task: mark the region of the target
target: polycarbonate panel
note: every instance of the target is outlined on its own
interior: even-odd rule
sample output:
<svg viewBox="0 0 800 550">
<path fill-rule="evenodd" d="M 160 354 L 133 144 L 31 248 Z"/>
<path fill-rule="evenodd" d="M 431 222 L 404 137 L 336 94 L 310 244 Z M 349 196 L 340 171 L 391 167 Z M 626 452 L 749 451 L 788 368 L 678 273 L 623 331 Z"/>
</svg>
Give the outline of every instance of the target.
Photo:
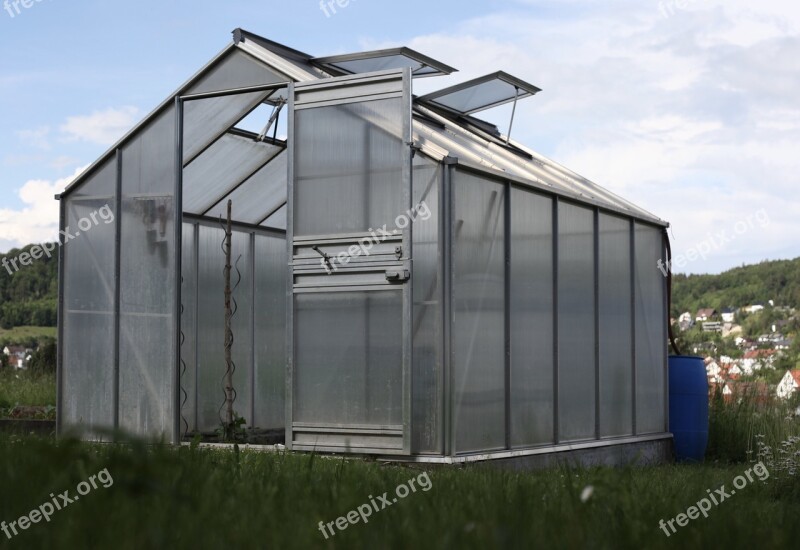
<svg viewBox="0 0 800 550">
<path fill-rule="evenodd" d="M 329 425 L 398 426 L 402 424 L 402 316 L 398 314 L 402 308 L 402 290 L 392 291 L 315 293 L 295 295 L 295 385 L 293 421 Z"/>
<path fill-rule="evenodd" d="M 182 265 L 181 320 L 181 375 L 180 379 L 181 389 L 181 421 L 180 428 L 182 436 L 196 429 L 196 402 L 197 338 L 196 332 L 198 319 L 197 312 L 197 296 L 198 292 L 197 269 L 197 258 L 195 236 L 195 225 L 184 222 L 183 226 Z"/>
<path fill-rule="evenodd" d="M 594 262 L 594 212 L 590 209 L 560 201 L 558 211 L 558 327 L 559 363 L 558 368 L 559 442 L 595 439 L 595 313 Z"/>
<path fill-rule="evenodd" d="M 97 434 L 94 429 L 113 428 L 114 420 L 113 404 L 115 355 L 114 342 L 115 248 L 116 215 L 115 208 L 116 184 L 116 159 L 108 162 L 66 199 L 66 232 L 76 237 L 66 243 L 64 249 L 64 294 L 63 349 L 63 408 L 60 412 L 65 430 L 80 430 L 87 437 L 108 439 L 108 434 Z"/>
<path fill-rule="evenodd" d="M 633 431 L 632 421 L 633 379 L 632 352 L 632 316 L 631 305 L 632 287 L 630 263 L 631 249 L 630 221 L 619 217 L 601 214 L 599 220 L 599 340 L 600 376 L 599 380 L 600 398 L 600 436 L 605 437 L 631 435 Z"/>
<path fill-rule="evenodd" d="M 255 412 L 253 426 L 266 429 L 283 429 L 285 425 L 286 363 L 286 320 L 287 248 L 285 238 L 269 236 L 256 235 L 255 250 L 256 271 L 255 302 Z"/>
<path fill-rule="evenodd" d="M 122 152 L 121 275 L 120 363 L 120 428 L 139 435 L 172 439 L 176 414 L 174 403 L 177 389 L 174 380 L 175 359 L 174 338 L 176 329 L 175 290 L 174 194 L 175 182 L 175 111 L 171 106 L 124 147 Z"/>
<path fill-rule="evenodd" d="M 478 86 L 459 91 L 436 99 L 436 103 L 444 105 L 458 111 L 466 113 L 500 102 L 515 98 L 515 92 L 514 87 L 507 83 L 499 80 L 484 83 Z"/>
<path fill-rule="evenodd" d="M 220 204 L 220 200 L 224 200 L 228 194 L 257 171 L 280 152 L 281 148 L 234 134 L 226 134 L 194 161 L 185 168 L 183 178 L 183 208 L 185 212 L 201 215 L 216 205 L 222 210 L 221 214 L 225 217 L 226 201 Z M 240 195 L 238 198 L 242 208 L 247 206 L 252 209 L 251 202 L 253 198 Z M 240 206 L 238 202 L 234 202 L 235 213 L 233 220 L 242 221 L 238 213 Z"/>
<path fill-rule="evenodd" d="M 229 54 L 191 87 L 186 94 L 193 94 L 227 90 L 236 88 L 269 84 L 275 82 L 289 82 L 290 78 L 280 75 L 252 57 L 238 50 L 235 50 Z"/>
<path fill-rule="evenodd" d="M 665 278 L 656 265 L 664 256 L 663 240 L 660 230 L 653 227 L 637 223 L 635 227 L 636 291 L 636 426 L 637 434 L 658 433 L 666 431 L 665 412 L 665 365 L 667 350 L 667 344 L 665 334 Z"/>
<path fill-rule="evenodd" d="M 382 227 L 407 210 L 402 204 L 402 168 L 408 157 L 400 133 L 404 114 L 401 98 L 390 99 L 299 110 L 296 114 L 295 135 L 295 236 L 301 236 L 361 232 Z M 397 122 L 384 127 L 375 123 L 382 119 Z"/>
<path fill-rule="evenodd" d="M 454 366 L 454 425 L 457 453 L 505 448 L 505 314 L 504 185 L 458 171 L 453 186 L 454 199 L 453 256 L 454 285 L 453 290 L 454 324 L 453 328 Z"/>
<path fill-rule="evenodd" d="M 248 180 L 210 210 L 206 215 L 215 218 L 225 215 L 227 198 L 232 199 L 235 207 L 235 220 L 242 222 L 257 225 L 264 221 L 268 214 L 287 202 L 287 165 L 288 153 L 285 151 L 280 153 Z"/>
<path fill-rule="evenodd" d="M 422 97 L 422 101 L 430 101 L 465 114 L 470 114 L 519 99 L 531 96 L 540 91 L 539 88 L 501 71 L 441 90 Z"/>
<path fill-rule="evenodd" d="M 440 254 L 439 225 L 439 193 L 442 174 L 441 166 L 421 155 L 416 155 L 414 160 L 413 183 L 413 202 L 421 213 L 413 225 L 413 258 L 412 363 L 412 451 L 416 453 L 441 453 L 442 447 L 443 411 L 442 407 L 443 389 L 443 375 L 441 357 L 442 327 L 441 310 L 441 286 L 439 278 Z"/>
<path fill-rule="evenodd" d="M 350 74 L 359 74 L 405 68 L 411 68 L 414 76 L 431 76 L 451 74 L 455 69 L 435 60 L 426 57 L 413 50 L 406 48 L 396 48 L 392 49 L 372 51 L 319 58 L 313 60 L 323 67 L 331 67 Z"/>
<path fill-rule="evenodd" d="M 284 206 L 280 208 L 263 223 L 261 225 L 265 227 L 270 228 L 286 231 L 287 229 L 287 223 L 288 205 L 284 205 Z"/>
<path fill-rule="evenodd" d="M 225 258 L 222 247 L 225 232 L 221 229 L 200 225 L 199 232 L 199 270 L 198 279 L 201 290 L 198 307 L 198 337 L 199 341 L 198 382 L 198 430 L 211 432 L 221 426 L 220 410 L 225 400 L 223 379 L 226 371 L 224 352 L 225 333 L 224 328 L 225 305 L 224 296 L 224 276 Z M 238 305 L 238 309 L 232 319 L 233 342 L 232 359 L 235 364 L 233 384 L 236 395 L 234 403 L 234 412 L 246 420 L 246 426 L 252 426 L 251 401 L 251 382 L 252 346 L 251 340 L 252 314 L 252 272 L 250 248 L 250 234 L 233 230 L 232 239 L 232 260 L 231 287 L 235 286 L 241 273 L 241 281 L 231 295 Z M 237 274 L 236 263 L 239 258 Z"/>
<path fill-rule="evenodd" d="M 510 311 L 511 365 L 511 415 L 510 420 L 512 447 L 524 447 L 554 442 L 554 313 L 553 262 L 553 199 L 515 187 L 511 187 L 510 262 L 511 295 Z"/>
</svg>

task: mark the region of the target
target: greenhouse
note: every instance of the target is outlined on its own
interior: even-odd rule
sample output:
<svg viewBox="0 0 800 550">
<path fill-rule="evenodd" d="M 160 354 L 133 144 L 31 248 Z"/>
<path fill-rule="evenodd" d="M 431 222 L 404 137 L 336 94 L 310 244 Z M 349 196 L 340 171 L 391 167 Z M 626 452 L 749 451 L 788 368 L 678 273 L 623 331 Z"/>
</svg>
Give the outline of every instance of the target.
<svg viewBox="0 0 800 550">
<path fill-rule="evenodd" d="M 515 105 L 538 93 L 540 88 L 502 71 L 421 96 L 413 94 L 416 79 L 454 73 L 454 68 L 406 47 L 317 58 L 237 28 L 231 43 L 60 194 L 61 229 L 75 233 L 81 221 L 104 207 L 114 212 L 114 221 L 85 230 L 60 249 L 58 430 L 101 441 L 125 433 L 176 444 L 219 429 L 226 400 L 226 318 L 230 318 L 233 407 L 244 431 L 274 435 L 291 450 L 373 455 L 387 459 L 438 462 L 527 458 L 566 452 L 663 454 L 670 444 L 667 414 L 667 281 L 656 265 L 665 255 L 666 222 L 522 145 L 478 114 L 500 105 Z M 225 309 L 226 219 L 230 203 L 232 307 Z"/>
</svg>

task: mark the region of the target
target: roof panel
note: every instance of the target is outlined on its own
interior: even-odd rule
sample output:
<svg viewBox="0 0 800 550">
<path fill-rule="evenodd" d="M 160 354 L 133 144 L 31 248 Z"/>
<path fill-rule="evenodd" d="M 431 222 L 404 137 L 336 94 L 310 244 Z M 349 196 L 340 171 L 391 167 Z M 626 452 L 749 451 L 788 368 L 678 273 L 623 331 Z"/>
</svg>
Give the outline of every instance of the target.
<svg viewBox="0 0 800 550">
<path fill-rule="evenodd" d="M 243 184 L 223 199 L 205 215 L 216 218 L 225 214 L 227 201 L 230 198 L 233 202 L 234 217 L 238 221 L 254 225 L 259 224 L 287 202 L 287 186 L 288 168 L 287 163 L 288 153 L 284 150 Z"/>
<path fill-rule="evenodd" d="M 418 100 L 430 102 L 461 114 L 471 114 L 520 99 L 532 96 L 541 91 L 538 87 L 521 80 L 507 73 L 501 71 L 472 80 L 423 96 Z"/>
<path fill-rule="evenodd" d="M 315 58 L 312 61 L 324 69 L 345 74 L 358 74 L 411 67 L 414 77 L 449 75 L 457 70 L 443 63 L 426 56 L 409 48 L 403 47 L 391 49 L 379 50 L 340 55 Z"/>
<path fill-rule="evenodd" d="M 271 216 L 263 223 L 261 224 L 263 227 L 267 227 L 275 229 L 283 230 L 287 230 L 287 220 L 288 206 L 284 205 Z"/>
<path fill-rule="evenodd" d="M 184 186 L 183 200 L 185 212 L 202 215 L 268 162 L 284 148 L 272 145 L 234 134 L 228 133 L 223 136 L 184 170 L 183 182 Z"/>
</svg>

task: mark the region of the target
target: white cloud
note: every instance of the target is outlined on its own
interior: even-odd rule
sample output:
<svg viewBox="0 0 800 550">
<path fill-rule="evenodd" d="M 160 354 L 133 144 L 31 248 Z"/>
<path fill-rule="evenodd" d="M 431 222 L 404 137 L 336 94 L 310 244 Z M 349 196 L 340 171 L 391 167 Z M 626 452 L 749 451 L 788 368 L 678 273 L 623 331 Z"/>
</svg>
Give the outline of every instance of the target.
<svg viewBox="0 0 800 550">
<path fill-rule="evenodd" d="M 422 93 L 503 68 L 543 88 L 544 92 L 520 105 L 514 137 L 672 223 L 676 249 L 689 248 L 715 230 L 729 229 L 762 208 L 769 214 L 770 225 L 752 229 L 708 258 L 687 268 L 694 272 L 715 271 L 760 259 L 800 255 L 800 247 L 795 238 L 800 211 L 800 197 L 796 192 L 800 169 L 797 144 L 800 139 L 800 112 L 796 98 L 800 85 L 800 6 L 780 0 L 765 0 L 756 4 L 743 0 L 695 0 L 665 19 L 657 1 L 622 0 L 618 2 L 518 0 L 515 8 L 453 25 L 451 30 L 413 39 L 408 45 L 462 69 L 449 79 L 429 79 L 415 86 Z M 508 119 L 505 110 L 482 114 L 504 130 Z"/>
<path fill-rule="evenodd" d="M 127 106 L 118 109 L 110 108 L 103 111 L 96 111 L 88 115 L 68 117 L 65 123 L 59 128 L 69 141 L 85 141 L 102 145 L 111 145 L 123 136 L 138 121 L 139 109 L 131 106 Z"/>
<path fill-rule="evenodd" d="M 39 128 L 31 130 L 23 130 L 16 133 L 23 143 L 42 150 L 50 150 L 51 146 L 48 139 L 50 133 L 50 129 L 47 125 Z"/>
<path fill-rule="evenodd" d="M 22 208 L 17 210 L 5 208 L 0 209 L 0 243 L 11 243 L 6 248 L 23 246 L 29 244 L 55 240 L 58 234 L 59 214 L 58 202 L 53 197 L 59 193 L 87 168 L 82 166 L 70 176 L 53 182 L 45 180 L 28 180 L 18 191 L 18 195 L 23 204 Z"/>
</svg>

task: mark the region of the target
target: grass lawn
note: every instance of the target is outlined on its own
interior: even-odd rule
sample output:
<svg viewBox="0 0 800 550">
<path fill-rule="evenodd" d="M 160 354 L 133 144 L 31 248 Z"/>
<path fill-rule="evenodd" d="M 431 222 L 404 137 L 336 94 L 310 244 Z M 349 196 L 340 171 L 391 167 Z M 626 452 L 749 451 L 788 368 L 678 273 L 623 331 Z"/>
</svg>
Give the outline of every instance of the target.
<svg viewBox="0 0 800 550">
<path fill-rule="evenodd" d="M 0 418 L 7 416 L 10 410 L 16 406 L 29 406 L 56 407 L 56 384 L 55 375 L 32 376 L 29 372 L 7 368 L 0 370 Z M 55 418 L 55 411 L 51 410 L 48 417 Z"/>
<path fill-rule="evenodd" d="M 377 463 L 315 456 L 194 448 L 148 448 L 138 443 L 122 446 L 99 446 L 74 442 L 0 436 L 0 520 L 14 521 L 67 489 L 74 498 L 78 484 L 106 468 L 113 483 L 107 488 L 99 486 L 45 521 L 30 526 L 9 542 L 12 547 L 27 548 L 327 548 L 668 548 L 796 548 L 800 535 L 800 479 L 776 472 L 763 482 L 758 477 L 724 501 L 668 538 L 659 528 L 659 519 L 670 520 L 724 484 L 729 493 L 735 479 L 751 466 L 745 464 L 578 470 L 558 469 L 528 473 L 516 473 L 484 468 L 449 468 L 430 471 L 426 479 L 420 470 Z M 387 492 L 391 501 L 399 484 L 416 478 L 418 490 L 378 512 L 326 540 L 318 528 L 319 521 L 331 522 L 375 498 Z"/>
<path fill-rule="evenodd" d="M 57 331 L 56 327 L 19 326 L 11 329 L 4 329 L 0 328 L 0 342 L 8 342 L 15 344 L 28 341 L 32 339 L 37 341 L 43 338 L 48 338 L 55 339 L 57 335 Z"/>
</svg>

